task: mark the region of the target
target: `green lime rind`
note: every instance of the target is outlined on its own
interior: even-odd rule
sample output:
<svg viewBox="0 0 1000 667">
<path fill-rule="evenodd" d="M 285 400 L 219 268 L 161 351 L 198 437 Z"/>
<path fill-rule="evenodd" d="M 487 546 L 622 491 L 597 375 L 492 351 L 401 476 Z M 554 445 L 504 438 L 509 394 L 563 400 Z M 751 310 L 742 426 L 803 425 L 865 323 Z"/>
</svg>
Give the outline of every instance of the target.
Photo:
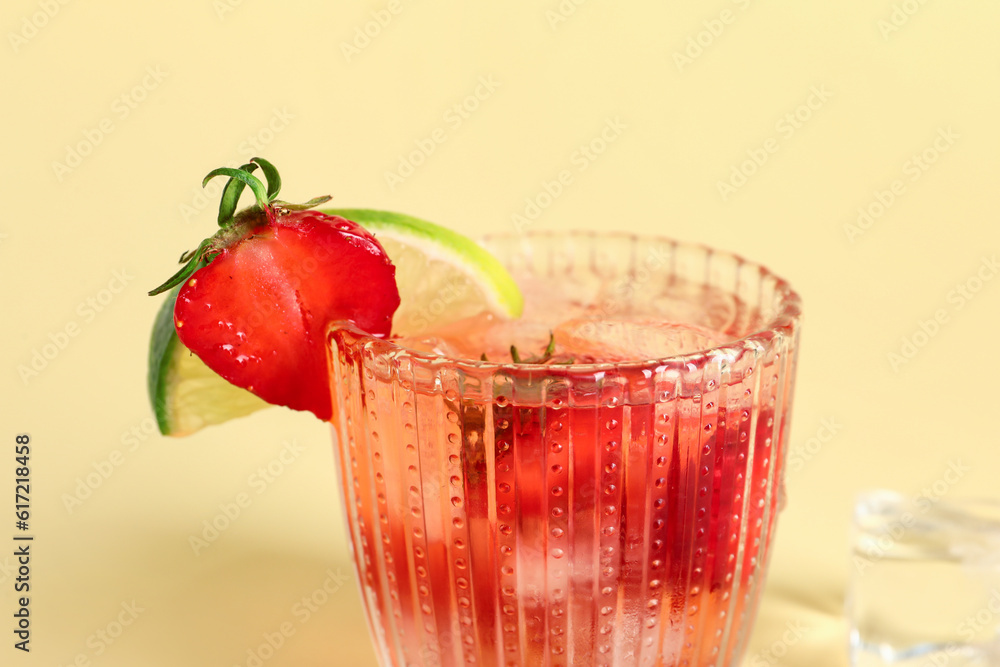
<svg viewBox="0 0 1000 667">
<path fill-rule="evenodd" d="M 149 350 L 147 382 L 148 395 L 161 433 L 170 434 L 170 421 L 164 397 L 167 391 L 166 382 L 167 370 L 179 342 L 173 320 L 174 305 L 179 291 L 179 286 L 171 290 L 162 304 L 154 321 Z"/>
<path fill-rule="evenodd" d="M 422 219 L 399 213 L 370 209 L 319 209 L 325 213 L 340 216 L 358 223 L 376 235 L 382 232 L 404 242 L 409 241 L 431 256 L 435 251 L 448 255 L 447 260 L 458 264 L 477 277 L 486 297 L 492 301 L 491 310 L 503 313 L 512 318 L 519 317 L 523 310 L 523 296 L 518 286 L 501 262 L 481 246 L 470 239 L 452 230 Z"/>
</svg>

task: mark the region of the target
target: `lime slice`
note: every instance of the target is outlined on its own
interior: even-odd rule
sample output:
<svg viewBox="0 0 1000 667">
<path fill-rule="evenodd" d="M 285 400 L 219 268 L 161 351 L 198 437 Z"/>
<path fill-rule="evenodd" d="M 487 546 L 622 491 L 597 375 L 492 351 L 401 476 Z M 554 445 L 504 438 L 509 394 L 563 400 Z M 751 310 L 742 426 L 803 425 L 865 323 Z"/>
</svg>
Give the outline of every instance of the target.
<svg viewBox="0 0 1000 667">
<path fill-rule="evenodd" d="M 324 212 L 341 216 L 359 223 L 375 235 L 396 267 L 396 280 L 402 302 L 393 319 L 393 334 L 409 335 L 485 311 L 511 318 L 521 315 L 523 300 L 519 288 L 504 267 L 482 247 L 462 235 L 429 222 L 401 214 L 365 209 L 325 209 Z M 156 317 L 151 338 L 148 374 L 149 394 L 161 433 L 173 436 L 189 435 L 205 427 L 249 414 L 271 405 L 251 393 L 222 379 L 179 341 L 173 323 L 173 309 L 179 287 L 171 291 Z"/>
<path fill-rule="evenodd" d="M 485 311 L 509 318 L 519 317 L 523 307 L 523 298 L 517 285 L 502 264 L 487 251 L 469 238 L 433 223 L 406 215 L 369 209 L 322 209 L 327 213 L 340 216 L 358 223 L 373 233 L 385 249 L 396 268 L 396 282 L 400 292 L 401 304 L 393 318 L 393 334 L 403 336 L 413 335 Z"/>
</svg>

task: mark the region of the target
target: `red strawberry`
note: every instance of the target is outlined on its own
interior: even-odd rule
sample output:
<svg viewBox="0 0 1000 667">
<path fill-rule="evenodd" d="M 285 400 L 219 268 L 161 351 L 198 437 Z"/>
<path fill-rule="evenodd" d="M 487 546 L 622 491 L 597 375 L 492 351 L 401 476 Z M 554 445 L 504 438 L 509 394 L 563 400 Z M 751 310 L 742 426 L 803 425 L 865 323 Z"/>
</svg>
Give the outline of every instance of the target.
<svg viewBox="0 0 1000 667">
<path fill-rule="evenodd" d="M 320 419 L 329 420 L 332 410 L 326 356 L 326 328 L 330 322 L 347 320 L 375 336 L 388 336 L 399 298 L 393 267 L 377 239 L 357 224 L 340 217 L 303 209 L 327 199 L 315 200 L 301 207 L 274 201 L 280 182 L 273 166 L 258 157 L 239 170 L 223 169 L 210 173 L 206 180 L 219 173 L 231 176 L 220 210 L 221 231 L 183 258 L 191 263 L 154 293 L 181 283 L 173 315 L 179 339 L 219 375 L 269 402 L 315 413 Z M 251 185 L 259 204 L 231 216 L 243 184 Z M 260 163 L 270 187 L 266 194 L 261 183 L 249 173 Z"/>
</svg>

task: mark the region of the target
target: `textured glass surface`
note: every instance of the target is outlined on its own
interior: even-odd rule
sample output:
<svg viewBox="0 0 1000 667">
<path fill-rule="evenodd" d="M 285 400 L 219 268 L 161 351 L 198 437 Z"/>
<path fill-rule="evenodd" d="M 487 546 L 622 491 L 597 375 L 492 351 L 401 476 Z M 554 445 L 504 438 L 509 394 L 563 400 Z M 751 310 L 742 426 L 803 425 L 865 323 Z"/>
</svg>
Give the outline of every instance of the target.
<svg viewBox="0 0 1000 667">
<path fill-rule="evenodd" d="M 735 665 L 742 654 L 761 592 L 769 546 L 782 499 L 781 476 L 794 373 L 800 302 L 786 284 L 759 266 L 730 255 L 662 239 L 606 234 L 568 233 L 493 237 L 484 242 L 516 274 L 572 288 L 573 298 L 592 305 L 596 317 L 628 313 L 654 317 L 675 311 L 677 291 L 706 290 L 729 298 L 706 300 L 704 310 L 722 310 L 731 344 L 680 357 L 622 363 L 557 366 L 500 364 L 434 358 L 344 328 L 331 333 L 331 380 L 335 402 L 334 433 L 357 572 L 379 659 L 384 666 L 477 665 L 560 666 Z"/>
<path fill-rule="evenodd" d="M 860 667 L 947 665 L 951 667 L 983 667 L 1000 664 L 1000 504 L 996 500 L 942 497 L 966 470 L 959 461 L 951 461 L 945 476 L 926 488 L 921 496 L 910 497 L 886 490 L 866 492 L 859 497 L 854 512 L 851 578 L 846 608 L 850 631 L 851 666 Z"/>
</svg>

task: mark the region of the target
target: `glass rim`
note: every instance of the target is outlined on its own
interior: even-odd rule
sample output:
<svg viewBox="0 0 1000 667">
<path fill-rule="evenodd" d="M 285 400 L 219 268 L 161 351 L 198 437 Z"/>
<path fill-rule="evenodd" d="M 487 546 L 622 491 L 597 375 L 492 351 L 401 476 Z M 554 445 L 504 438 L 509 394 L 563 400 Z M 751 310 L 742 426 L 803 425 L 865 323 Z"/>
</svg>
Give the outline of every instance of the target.
<svg viewBox="0 0 1000 667">
<path fill-rule="evenodd" d="M 747 351 L 760 351 L 766 349 L 770 341 L 778 334 L 793 335 L 801 319 L 801 298 L 788 282 L 760 263 L 747 259 L 742 255 L 696 242 L 682 241 L 660 234 L 640 234 L 618 231 L 574 230 L 534 230 L 536 231 L 495 233 L 483 235 L 475 241 L 482 246 L 494 239 L 520 239 L 527 242 L 533 239 L 584 238 L 619 239 L 645 243 L 662 242 L 680 248 L 705 251 L 709 256 L 718 256 L 732 260 L 741 266 L 759 271 L 761 278 L 768 277 L 774 280 L 774 290 L 779 306 L 773 316 L 760 326 L 742 337 L 687 354 L 633 360 L 562 364 L 481 360 L 422 352 L 400 345 L 390 338 L 381 338 L 362 330 L 351 321 L 332 321 L 327 328 L 328 347 L 338 333 L 346 333 L 357 339 L 356 345 L 374 348 L 379 355 L 390 354 L 411 359 L 425 366 L 448 365 L 467 370 L 513 373 L 538 372 L 543 371 L 551 375 L 563 375 L 609 371 L 648 369 L 666 370 L 672 368 L 683 370 L 702 365 L 714 359 L 725 359 L 731 362 Z"/>
</svg>

